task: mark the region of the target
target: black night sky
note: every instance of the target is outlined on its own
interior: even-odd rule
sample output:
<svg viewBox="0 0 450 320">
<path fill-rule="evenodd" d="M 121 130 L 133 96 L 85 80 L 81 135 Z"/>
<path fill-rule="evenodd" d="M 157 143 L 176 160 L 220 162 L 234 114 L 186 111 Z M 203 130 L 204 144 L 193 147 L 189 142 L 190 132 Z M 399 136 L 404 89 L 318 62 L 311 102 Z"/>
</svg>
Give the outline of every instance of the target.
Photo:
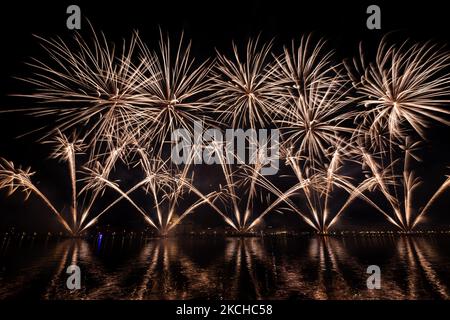
<svg viewBox="0 0 450 320">
<path fill-rule="evenodd" d="M 89 20 L 97 31 L 103 31 L 109 40 L 119 42 L 130 35 L 134 30 L 138 30 L 143 40 L 156 47 L 159 37 L 159 28 L 177 36 L 184 30 L 186 37 L 193 39 L 193 54 L 200 61 L 215 55 L 215 48 L 226 52 L 230 51 L 232 39 L 241 45 L 250 37 L 261 35 L 262 40 L 275 39 L 274 50 L 281 50 L 282 45 L 311 32 L 326 39 L 330 48 L 334 48 L 338 59 L 351 58 L 358 53 L 359 41 L 373 49 L 383 35 L 393 32 L 393 36 L 401 41 L 410 38 L 417 41 L 432 40 L 437 43 L 450 44 L 448 12 L 444 1 L 428 1 L 415 4 L 409 1 L 382 2 L 378 1 L 265 1 L 261 0 L 241 1 L 155 1 L 131 0 L 114 3 L 107 1 L 37 1 L 28 3 L 13 1 L 2 3 L 0 23 L 1 54 L 0 65 L 0 109 L 12 109 L 32 105 L 32 101 L 20 99 L 11 95 L 18 93 L 27 93 L 32 89 L 16 78 L 25 77 L 32 71 L 26 64 L 32 57 L 44 54 L 33 34 L 45 37 L 61 37 L 68 40 L 73 32 L 66 28 L 66 7 L 71 4 L 77 4 L 81 7 L 83 19 L 82 33 L 88 26 L 85 19 Z M 0 113 L 0 156 L 37 171 L 36 178 L 43 190 L 62 207 L 70 192 L 65 176 L 65 165 L 54 160 L 48 160 L 48 146 L 36 143 L 39 133 L 17 138 L 21 135 L 48 124 L 52 120 L 48 118 L 37 119 L 18 114 Z M 7 199 L 5 191 L 0 191 L 0 231 L 4 231 L 13 226 L 21 230 L 34 230 L 38 231 L 59 230 L 46 208 L 32 196 L 23 206 L 23 195 L 18 193 Z M 428 139 L 422 151 L 423 162 L 417 169 L 428 180 L 422 187 L 422 195 L 426 197 L 441 183 L 450 159 L 448 144 L 449 128 L 437 124 L 427 133 Z M 347 213 L 339 227 L 344 229 L 353 227 L 366 228 L 390 228 L 381 216 L 362 203 L 356 202 Z M 141 217 L 123 202 L 101 220 L 100 225 L 109 224 L 126 228 L 140 229 L 144 227 Z M 366 29 L 366 7 L 371 4 L 378 4 L 382 11 L 382 28 L 379 32 Z M 288 214 L 282 217 L 276 213 L 267 217 L 266 224 L 276 226 L 289 225 L 297 229 L 308 229 L 298 217 Z M 431 218 L 441 226 L 448 226 L 450 222 L 448 192 L 435 207 Z M 190 218 L 194 223 L 206 227 L 218 227 L 224 224 L 217 215 L 206 209 Z M 203 188 L 214 182 L 214 168 L 198 168 L 197 177 Z M 133 173 L 121 168 L 121 179 L 133 179 Z"/>
</svg>

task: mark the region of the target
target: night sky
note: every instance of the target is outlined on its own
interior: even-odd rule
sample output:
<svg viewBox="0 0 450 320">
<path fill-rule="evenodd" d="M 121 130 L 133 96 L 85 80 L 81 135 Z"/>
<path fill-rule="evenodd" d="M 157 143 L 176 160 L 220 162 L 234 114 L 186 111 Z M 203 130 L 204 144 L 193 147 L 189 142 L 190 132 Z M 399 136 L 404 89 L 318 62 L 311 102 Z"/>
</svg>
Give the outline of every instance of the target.
<svg viewBox="0 0 450 320">
<path fill-rule="evenodd" d="M 129 37 L 133 30 L 138 30 L 143 40 L 156 48 L 159 37 L 159 28 L 177 36 L 183 29 L 186 36 L 193 40 L 193 53 L 199 61 L 214 56 L 216 48 L 221 51 L 229 52 L 232 39 L 242 46 L 248 38 L 260 35 L 263 40 L 275 39 L 274 50 L 281 51 L 282 45 L 311 32 L 328 40 L 329 47 L 336 49 L 336 58 L 341 59 L 350 58 L 357 54 L 360 40 L 370 48 L 374 48 L 383 35 L 392 32 L 395 39 L 432 40 L 438 43 L 450 44 L 450 34 L 448 20 L 448 11 L 443 1 L 428 1 L 414 4 L 409 1 L 382 2 L 378 1 L 326 1 L 222 1 L 165 1 L 161 2 L 129 0 L 113 5 L 107 1 L 42 1 L 24 4 L 21 0 L 2 3 L 0 23 L 1 43 L 0 108 L 9 109 L 32 106 L 32 101 L 20 99 L 10 95 L 18 93 L 29 93 L 32 89 L 16 78 L 29 76 L 32 71 L 25 63 L 44 54 L 33 34 L 45 37 L 59 36 L 68 40 L 73 32 L 66 29 L 66 7 L 71 4 L 78 4 L 81 8 L 83 18 L 88 19 L 97 31 L 103 31 L 109 40 L 117 42 Z M 35 119 L 18 114 L 4 114 L 0 115 L 0 156 L 38 171 L 35 178 L 49 197 L 62 207 L 65 199 L 69 199 L 70 191 L 65 174 L 65 165 L 54 160 L 48 160 L 49 147 L 35 142 L 40 137 L 38 133 L 21 138 L 17 137 L 49 123 L 49 118 Z M 47 209 L 33 196 L 24 206 L 22 193 L 6 198 L 6 192 L 0 190 L 0 231 L 9 229 L 12 225 L 21 230 L 59 230 Z M 449 128 L 436 125 L 427 133 L 428 139 L 422 152 L 423 163 L 418 170 L 426 179 L 421 196 L 428 196 L 450 171 L 444 169 L 450 162 L 450 154 L 448 146 Z M 373 226 L 390 228 L 380 215 L 364 204 L 357 202 L 346 213 L 339 228 L 369 228 Z M 102 220 L 100 225 L 110 224 L 119 227 L 139 229 L 145 226 L 140 216 L 123 202 Z M 430 216 L 432 220 L 441 226 L 448 226 L 450 222 L 448 192 L 438 202 Z M 371 4 L 378 4 L 382 11 L 382 29 L 375 31 L 366 29 L 366 7 Z M 287 213 L 283 218 L 278 214 L 268 215 L 267 225 L 281 226 L 287 224 L 299 229 L 308 229 L 297 217 Z M 207 209 L 189 218 L 197 224 L 207 227 L 215 227 L 223 225 L 222 219 Z M 196 173 L 204 188 L 213 182 L 214 168 L 203 168 Z M 134 173 L 118 168 L 123 179 L 132 178 Z M 89 29 L 84 19 L 82 28 Z"/>
</svg>

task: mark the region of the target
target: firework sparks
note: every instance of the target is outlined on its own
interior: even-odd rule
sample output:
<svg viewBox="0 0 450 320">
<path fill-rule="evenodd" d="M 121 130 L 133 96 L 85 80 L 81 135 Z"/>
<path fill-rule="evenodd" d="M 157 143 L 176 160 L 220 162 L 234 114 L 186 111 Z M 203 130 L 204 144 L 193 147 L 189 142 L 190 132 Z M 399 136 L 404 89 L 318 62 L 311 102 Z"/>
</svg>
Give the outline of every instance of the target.
<svg viewBox="0 0 450 320">
<path fill-rule="evenodd" d="M 193 133 L 193 123 L 208 120 L 205 112 L 208 108 L 208 102 L 203 98 L 209 88 L 209 80 L 207 76 L 212 65 L 207 61 L 195 66 L 195 60 L 191 54 L 191 42 L 184 44 L 182 34 L 177 46 L 173 49 L 169 36 L 164 37 L 162 32 L 158 50 L 152 51 L 140 40 L 139 45 L 143 59 L 145 72 L 141 74 L 144 83 L 143 90 L 149 98 L 146 102 L 150 108 L 137 115 L 136 120 L 138 130 L 142 133 L 142 139 L 156 146 L 157 156 L 161 156 L 161 149 L 171 132 L 181 128 Z M 146 74 L 152 75 L 157 81 L 148 81 Z"/>
<path fill-rule="evenodd" d="M 146 222 L 156 229 L 162 235 L 166 235 L 175 227 L 187 216 L 193 212 L 199 207 L 206 204 L 221 214 L 221 212 L 214 203 L 216 198 L 221 194 L 215 191 L 205 194 L 198 190 L 192 183 L 192 178 L 189 177 L 189 165 L 180 171 L 179 168 L 171 169 L 168 167 L 167 162 L 153 157 L 149 157 L 148 153 L 142 148 L 136 148 L 135 151 L 139 157 L 139 167 L 144 171 L 144 178 L 125 192 L 119 186 L 116 182 L 111 181 L 101 173 L 105 172 L 101 167 L 96 170 L 89 169 L 91 183 L 87 187 L 96 190 L 103 190 L 106 186 L 117 192 L 120 196 L 111 206 L 123 199 L 131 203 L 144 218 Z M 143 209 L 132 199 L 131 194 L 138 190 L 144 190 L 152 202 L 152 206 L 151 210 L 147 211 Z M 198 198 L 185 209 L 180 209 L 179 205 L 185 194 L 191 194 Z M 96 220 L 110 208 L 108 207 L 94 218 L 92 221 L 98 221 Z M 86 225 L 85 229 L 90 226 Z"/>
<path fill-rule="evenodd" d="M 411 168 L 412 159 L 420 161 L 413 153 L 419 148 L 419 141 L 412 143 L 413 133 L 423 139 L 425 135 L 425 130 L 432 120 L 448 125 L 449 123 L 445 117 L 450 112 L 442 106 L 449 102 L 446 98 L 450 92 L 450 76 L 444 71 L 449 67 L 450 59 L 447 51 L 431 43 L 413 44 L 406 42 L 399 46 L 389 45 L 385 38 L 380 43 L 374 63 L 366 63 L 362 47 L 360 53 L 360 60 L 346 65 L 361 102 L 365 109 L 357 118 L 358 128 L 355 132 L 361 152 L 364 168 L 367 168 L 374 184 L 381 192 L 389 204 L 392 213 L 384 211 L 380 207 L 376 207 L 389 221 L 403 231 L 408 232 L 412 230 L 427 210 L 429 205 L 418 212 L 414 209 L 413 199 L 415 193 L 422 181 Z M 448 184 L 444 183 L 430 200 L 431 203 L 444 191 Z"/>
<path fill-rule="evenodd" d="M 361 198 L 382 213 L 388 221 L 403 231 L 410 231 L 422 221 L 434 203 L 450 185 L 448 177 L 420 211 L 414 209 L 414 197 L 422 181 L 411 168 L 419 143 L 413 141 L 424 139 L 429 122 L 435 121 L 448 125 L 446 104 L 450 94 L 449 53 L 431 43 L 390 45 L 383 39 L 372 63 L 366 63 L 362 50 L 360 60 L 345 64 L 348 73 L 343 73 L 343 65 L 334 63 L 333 51 L 327 51 L 325 40 L 314 42 L 311 36 L 302 37 L 298 45 L 293 41 L 279 56 L 272 54 L 272 42 L 261 44 L 259 39 L 249 40 L 243 53 L 233 42 L 231 57 L 218 52 L 214 63 L 207 61 L 197 64 L 191 53 L 191 42 L 184 43 L 182 34 L 176 45 L 161 33 L 159 48 L 150 49 L 135 32 L 130 40 L 117 47 L 93 31 L 92 41 L 86 41 L 76 32 L 72 44 L 59 38 L 49 40 L 39 38 L 47 55 L 47 59 L 35 59 L 30 65 L 35 70 L 33 77 L 22 79 L 34 87 L 34 92 L 20 96 L 36 99 L 43 105 L 25 110 L 33 116 L 52 116 L 56 121 L 45 137 L 54 136 L 52 157 L 67 163 L 71 192 L 70 215 L 67 219 L 32 182 L 33 172 L 2 159 L 0 167 L 0 188 L 9 188 L 9 194 L 21 189 L 27 198 L 33 193 L 43 200 L 66 230 L 75 235 L 86 230 L 94 224 L 119 201 L 126 200 L 144 217 L 145 221 L 164 235 L 201 206 L 207 205 L 220 215 L 229 226 L 240 232 L 247 232 L 261 222 L 265 216 L 283 204 L 318 232 L 326 234 L 356 198 Z M 235 129 L 250 128 L 278 127 L 282 135 L 282 156 L 297 181 L 285 191 L 259 172 L 265 163 L 259 152 L 268 148 L 249 138 L 245 138 L 258 161 L 247 165 L 233 153 L 238 165 L 230 164 L 229 154 L 223 154 L 223 144 L 214 141 L 211 151 L 218 159 L 225 185 L 205 194 L 194 185 L 193 152 L 187 165 L 171 165 L 163 150 L 171 133 L 178 129 L 187 129 L 192 138 L 196 122 L 206 122 L 209 128 L 219 123 Z M 130 168 L 132 162 L 144 172 L 143 179 L 124 192 L 122 183 L 111 178 L 115 165 L 119 160 Z M 109 188 L 119 196 L 100 213 L 92 214 L 94 204 Z M 367 176 L 360 182 L 344 173 L 348 163 L 356 163 Z M 137 202 L 134 194 L 143 189 L 153 205 L 150 210 L 143 209 Z M 377 189 L 391 207 L 386 211 L 368 196 Z M 77 172 L 77 155 L 89 151 L 89 159 L 82 171 Z M 342 205 L 336 203 L 335 195 L 342 192 L 347 195 Z M 266 207 L 260 214 L 255 210 L 257 200 Z M 82 138 L 66 136 L 75 129 L 82 134 Z M 196 199 L 183 208 L 188 202 L 185 197 Z M 222 200 L 223 206 L 216 205 L 217 200 Z M 356 101 L 362 108 L 355 108 Z M 212 117 L 217 114 L 217 123 Z"/>
<path fill-rule="evenodd" d="M 88 196 L 86 192 L 89 188 L 85 186 L 77 193 L 77 186 L 76 155 L 82 152 L 85 148 L 83 141 L 79 139 L 75 135 L 70 139 L 60 132 L 53 140 L 47 142 L 54 144 L 52 157 L 58 159 L 67 163 L 71 190 L 71 197 L 70 218 L 65 218 L 64 213 L 56 209 L 56 207 L 42 191 L 33 183 L 31 178 L 35 173 L 28 169 L 16 168 L 12 162 L 4 160 L 0 168 L 0 189 L 5 188 L 9 188 L 9 195 L 21 188 L 26 195 L 26 199 L 33 193 L 43 200 L 44 202 L 56 216 L 59 223 L 72 235 L 77 235 L 93 224 L 93 221 L 88 221 L 87 226 L 83 227 L 83 224 L 89 215 L 94 203 L 102 193 L 99 187 L 93 194 Z M 120 158 L 121 152 L 119 148 L 110 152 L 102 169 L 101 176 L 108 177 L 116 162 Z M 111 204 L 107 209 L 112 208 Z M 81 204 L 83 208 L 79 208 Z M 117 199 L 114 203 L 113 204 L 117 203 Z"/>
<path fill-rule="evenodd" d="M 36 172 L 31 172 L 30 168 L 26 169 L 22 169 L 19 167 L 16 168 L 13 162 L 1 159 L 0 170 L 0 189 L 7 188 L 10 195 L 16 191 L 21 189 L 25 193 L 25 197 L 27 200 L 32 193 L 36 194 L 56 216 L 59 223 L 68 231 L 72 234 L 73 230 L 62 216 L 59 211 L 55 209 L 53 205 L 45 195 L 40 191 L 32 181 L 31 178 Z"/>
<path fill-rule="evenodd" d="M 403 128 L 411 128 L 423 138 L 430 119 L 449 125 L 445 117 L 450 112 L 442 106 L 450 101 L 446 99 L 450 93 L 450 75 L 444 71 L 449 67 L 450 59 L 448 52 L 437 46 L 429 43 L 421 44 L 411 44 L 405 41 L 401 46 L 389 45 L 385 38 L 380 44 L 374 62 L 367 64 L 364 59 L 364 53 L 362 48 L 360 62 L 354 61 L 354 65 L 346 64 L 353 81 L 354 85 L 361 98 L 361 103 L 366 107 L 364 119 L 370 123 L 369 131 L 374 139 L 386 127 L 392 139 L 403 138 Z"/>
<path fill-rule="evenodd" d="M 255 40 L 249 40 L 246 47 L 245 55 L 241 56 L 238 49 L 237 45 L 233 43 L 233 56 L 231 59 L 221 53 L 217 52 L 217 60 L 212 77 L 213 83 L 211 87 L 214 92 L 212 96 L 212 100 L 216 107 L 215 111 L 219 113 L 219 121 L 231 124 L 233 128 L 249 127 L 254 128 L 272 123 L 272 116 L 274 112 L 274 108 L 279 104 L 280 97 L 277 93 L 275 83 L 273 80 L 273 74 L 275 70 L 275 65 L 271 59 L 271 42 L 259 46 L 259 37 Z"/>
<path fill-rule="evenodd" d="M 342 85 L 340 90 L 336 90 L 336 83 L 340 81 L 335 78 L 326 85 L 323 83 L 312 85 L 308 91 L 306 96 L 303 95 L 297 98 L 293 97 L 289 98 L 279 111 L 283 114 L 282 119 L 277 121 L 283 134 L 283 139 L 297 150 L 297 155 L 301 157 L 306 157 L 311 160 L 316 159 L 320 161 L 324 156 L 324 151 L 338 142 L 344 134 L 351 134 L 354 129 L 345 124 L 354 118 L 355 112 L 348 108 L 353 99 L 348 97 L 347 92 Z"/>
<path fill-rule="evenodd" d="M 406 139 L 404 145 L 400 146 L 403 153 L 403 158 L 400 157 L 395 159 L 391 162 L 387 161 L 390 157 L 384 157 L 372 153 L 365 148 L 361 148 L 361 153 L 363 160 L 363 165 L 369 173 L 373 182 L 371 190 L 378 189 L 387 201 L 391 210 L 391 213 L 385 211 L 378 206 L 373 206 L 386 217 L 388 221 L 404 232 L 411 232 L 417 224 L 422 221 L 429 208 L 440 195 L 447 189 L 450 184 L 448 177 L 432 196 L 424 207 L 417 211 L 413 205 L 413 198 L 422 181 L 411 168 L 411 163 L 414 159 L 420 161 L 420 159 L 413 153 L 417 150 L 419 142 L 410 143 L 410 139 Z M 402 172 L 399 174 L 392 174 L 398 170 Z"/>
<path fill-rule="evenodd" d="M 298 212 L 298 210 L 288 197 L 266 176 L 262 173 L 263 169 L 273 165 L 268 159 L 268 151 L 273 156 L 277 147 L 273 145 L 269 146 L 269 141 L 262 142 L 257 140 L 256 137 L 248 137 L 247 141 L 250 154 L 248 155 L 250 164 L 245 164 L 243 160 L 237 154 L 230 152 L 230 143 L 221 141 L 212 141 L 208 147 L 208 154 L 215 154 L 221 169 L 225 184 L 219 186 L 223 196 L 217 198 L 222 201 L 223 207 L 215 209 L 222 217 L 226 223 L 239 233 L 246 233 L 263 221 L 263 218 L 275 207 L 281 202 L 285 203 L 294 211 Z M 255 207 L 256 202 L 267 206 L 262 212 L 258 212 Z M 272 200 L 272 195 L 281 199 Z"/>
<path fill-rule="evenodd" d="M 323 39 L 315 42 L 310 34 L 309 36 L 300 38 L 299 45 L 293 40 L 290 47 L 285 46 L 282 55 L 275 58 L 276 64 L 273 74 L 273 80 L 276 84 L 278 92 L 285 96 L 297 98 L 303 96 L 307 96 L 312 86 L 316 87 L 322 83 L 330 83 L 331 79 L 335 78 L 336 72 L 339 66 L 332 64 L 332 60 L 334 53 L 326 50 L 326 43 Z"/>
<path fill-rule="evenodd" d="M 149 82 L 155 81 L 154 75 L 148 75 L 144 80 L 142 66 L 152 64 L 144 57 L 135 63 L 136 44 L 140 41 L 137 33 L 132 36 L 128 45 L 124 43 L 119 49 L 109 43 L 103 34 L 98 35 L 93 31 L 92 41 L 86 41 L 79 33 L 75 34 L 73 46 L 59 38 L 49 40 L 39 37 L 43 48 L 47 52 L 48 60 L 41 60 L 35 59 L 30 64 L 35 70 L 34 77 L 22 79 L 35 87 L 35 93 L 20 96 L 33 98 L 45 105 L 45 107 L 26 109 L 32 116 L 56 116 L 55 125 L 46 136 L 52 135 L 58 131 L 66 132 L 72 129 L 89 128 L 84 133 L 84 140 L 90 145 L 106 142 L 112 149 L 116 138 L 124 134 L 137 134 L 135 121 L 137 113 L 148 104 L 149 95 L 141 90 Z"/>
<path fill-rule="evenodd" d="M 446 176 L 446 179 L 442 184 L 432 196 L 423 208 L 417 215 L 412 223 L 412 225 L 411 229 L 412 229 L 418 224 L 423 221 L 424 217 L 429 210 L 429 209 L 438 197 L 442 195 L 443 192 L 447 190 L 450 186 L 450 176 Z"/>
<path fill-rule="evenodd" d="M 338 221 L 338 219 L 355 199 L 360 198 L 374 206 L 377 205 L 364 195 L 365 191 L 373 187 L 374 182 L 370 179 L 365 179 L 358 184 L 349 176 L 342 174 L 345 162 L 359 162 L 355 159 L 351 160 L 350 155 L 353 154 L 351 146 L 341 142 L 327 155 L 329 160 L 321 165 L 312 167 L 308 165 L 305 166 L 305 158 L 298 156 L 291 147 L 283 146 L 283 157 L 286 161 L 286 163 L 291 169 L 297 182 L 291 187 L 287 191 L 276 193 L 278 197 L 266 211 L 262 213 L 265 214 L 281 203 L 289 200 L 287 209 L 296 213 L 310 226 L 315 229 L 318 233 L 328 233 L 329 229 Z M 332 198 L 338 194 L 341 199 L 347 199 L 339 204 L 334 197 L 333 210 L 330 204 Z M 298 198 L 302 199 L 300 205 L 295 204 L 293 198 Z M 342 195 L 342 192 L 348 196 Z"/>
</svg>

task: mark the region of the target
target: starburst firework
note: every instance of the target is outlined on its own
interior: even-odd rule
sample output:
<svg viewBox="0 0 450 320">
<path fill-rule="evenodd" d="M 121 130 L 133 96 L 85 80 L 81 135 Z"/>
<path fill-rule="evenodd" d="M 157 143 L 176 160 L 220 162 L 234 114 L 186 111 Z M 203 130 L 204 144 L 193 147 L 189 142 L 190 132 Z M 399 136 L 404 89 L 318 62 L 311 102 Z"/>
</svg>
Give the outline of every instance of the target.
<svg viewBox="0 0 450 320">
<path fill-rule="evenodd" d="M 178 45 L 173 47 L 169 37 L 164 37 L 162 32 L 158 50 L 152 51 L 141 41 L 139 45 L 143 59 L 145 72 L 141 74 L 143 83 L 143 90 L 149 98 L 146 102 L 149 108 L 136 116 L 137 129 L 142 133 L 143 140 L 147 144 L 151 144 L 157 156 L 161 156 L 162 148 L 173 131 L 182 128 L 193 134 L 193 125 L 195 121 L 210 121 L 205 112 L 209 110 L 209 103 L 205 98 L 206 92 L 209 88 L 209 80 L 207 76 L 212 65 L 207 61 L 197 65 L 191 54 L 191 42 L 183 44 L 183 35 L 181 35 Z M 147 81 L 146 74 L 150 74 L 157 81 Z"/>
<path fill-rule="evenodd" d="M 111 149 L 117 143 L 116 139 L 123 135 L 138 135 L 139 131 L 135 130 L 138 125 L 137 116 L 148 106 L 149 94 L 142 90 L 148 83 L 155 81 L 156 74 L 149 74 L 143 75 L 143 65 L 150 65 L 153 61 L 147 61 L 147 57 L 143 57 L 137 62 L 136 55 L 136 46 L 140 41 L 137 33 L 133 34 L 128 44 L 124 41 L 123 45 L 119 48 L 108 42 L 103 34 L 98 35 L 92 30 L 92 41 L 86 41 L 78 32 L 71 43 L 58 38 L 49 40 L 39 37 L 43 47 L 47 54 L 47 59 L 34 59 L 30 64 L 35 71 L 33 77 L 22 79 L 33 86 L 35 92 L 19 96 L 33 98 L 45 106 L 26 109 L 32 116 L 51 116 L 56 117 L 54 125 L 44 137 L 51 136 L 57 131 L 66 132 L 73 129 L 79 130 L 83 129 L 84 141 L 93 147 L 93 156 L 99 149 L 99 145 L 105 143 Z"/>
<path fill-rule="evenodd" d="M 450 76 L 445 70 L 450 66 L 450 57 L 449 52 L 438 46 L 430 43 L 421 44 L 421 43 L 412 44 L 408 41 L 399 46 L 395 45 L 389 45 L 385 38 L 380 42 L 374 63 L 366 63 L 364 51 L 360 50 L 360 61 L 354 60 L 354 64 L 346 64 L 354 84 L 362 103 L 365 107 L 364 119 L 369 126 L 369 132 L 374 139 L 380 131 L 387 130 L 392 139 L 402 138 L 404 129 L 411 129 L 423 138 L 431 119 L 448 125 L 449 123 L 445 116 L 449 114 L 448 108 L 443 107 L 449 102 L 448 97 L 450 93 Z"/>
<path fill-rule="evenodd" d="M 216 107 L 216 111 L 219 115 L 218 119 L 222 122 L 231 124 L 232 128 L 252 128 L 263 127 L 268 124 L 272 124 L 272 117 L 274 110 L 279 104 L 280 97 L 277 93 L 273 75 L 276 69 L 271 57 L 272 42 L 259 46 L 259 38 L 248 41 L 244 56 L 239 51 L 237 45 L 233 42 L 233 55 L 231 59 L 225 55 L 218 52 L 212 80 L 213 83 L 211 88 L 214 92 L 212 96 L 212 101 Z"/>
<path fill-rule="evenodd" d="M 53 136 L 53 157 L 67 163 L 71 190 L 70 214 L 58 210 L 32 181 L 33 172 L 3 160 L 0 166 L 0 188 L 7 188 L 11 193 L 19 189 L 28 197 L 33 193 L 44 201 L 64 228 L 74 235 L 87 230 L 119 201 L 126 200 L 144 217 L 145 221 L 164 235 L 204 204 L 219 214 L 235 231 L 246 232 L 258 225 L 269 212 L 287 209 L 296 213 L 309 225 L 320 233 L 327 233 L 356 198 L 362 199 L 382 213 L 387 220 L 403 231 L 410 231 L 423 221 L 433 203 L 450 185 L 448 176 L 422 209 L 415 211 L 414 196 L 421 182 L 412 168 L 414 153 L 422 140 L 431 121 L 448 124 L 446 103 L 450 94 L 449 53 L 432 43 L 391 45 L 383 38 L 373 62 L 367 63 L 362 48 L 359 60 L 345 64 L 346 74 L 322 39 L 315 42 L 312 36 L 302 37 L 298 43 L 294 41 L 278 55 L 272 53 L 272 42 L 261 44 L 259 38 L 248 42 L 243 52 L 233 43 L 231 57 L 218 52 L 216 60 L 197 63 L 191 53 L 191 41 L 185 43 L 183 35 L 176 44 L 160 32 L 159 48 L 151 49 L 134 33 L 129 41 L 117 46 L 107 41 L 104 35 L 93 32 L 91 41 L 87 41 L 77 32 L 72 43 L 59 38 L 48 40 L 39 37 L 48 58 L 33 60 L 30 64 L 35 73 L 24 80 L 33 86 L 34 92 L 20 96 L 36 99 L 42 106 L 25 109 L 32 116 L 50 116 L 56 120 L 44 137 Z M 213 145 L 225 183 L 209 193 L 203 193 L 194 184 L 193 152 L 187 164 L 173 166 L 164 151 L 171 133 L 178 129 L 186 129 L 192 141 L 195 122 L 204 121 L 209 129 L 221 125 L 237 129 L 279 128 L 282 134 L 282 156 L 296 181 L 285 190 L 260 172 L 265 163 L 259 152 L 266 148 L 250 138 L 245 138 L 257 161 L 249 164 L 232 154 L 238 164 L 230 164 L 221 142 Z M 125 184 L 112 177 L 114 166 L 120 159 L 130 170 L 133 164 L 142 170 L 144 178 L 125 191 Z M 102 211 L 93 215 L 93 205 L 109 188 L 119 196 Z M 365 177 L 359 181 L 345 172 L 354 163 L 362 167 Z M 141 207 L 135 194 L 142 189 L 152 204 L 150 210 Z M 89 151 L 89 159 L 81 171 L 77 171 L 77 154 Z M 370 197 L 376 190 L 382 193 L 389 206 L 388 210 Z M 76 129 L 82 136 L 67 136 Z M 346 195 L 341 204 L 336 201 L 342 194 Z M 265 208 L 258 213 L 258 204 Z"/>
</svg>

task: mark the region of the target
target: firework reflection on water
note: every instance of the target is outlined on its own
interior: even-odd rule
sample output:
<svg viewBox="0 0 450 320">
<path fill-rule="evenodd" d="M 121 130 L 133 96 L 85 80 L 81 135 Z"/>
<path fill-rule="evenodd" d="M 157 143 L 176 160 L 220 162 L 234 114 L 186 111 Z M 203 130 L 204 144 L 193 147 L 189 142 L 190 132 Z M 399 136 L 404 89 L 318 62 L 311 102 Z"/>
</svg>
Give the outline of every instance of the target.
<svg viewBox="0 0 450 320">
<path fill-rule="evenodd" d="M 291 238 L 287 237 L 243 238 L 188 238 L 144 239 L 125 237 L 104 237 L 100 243 L 99 239 L 50 241 L 45 244 L 41 241 L 23 241 L 20 246 L 18 241 L 10 239 L 7 247 L 3 242 L 0 258 L 0 298 L 63 299 L 187 299 L 198 298 L 221 299 L 375 299 L 449 299 L 450 258 L 446 254 L 450 245 L 450 238 L 442 235 L 410 238 L 397 236 L 369 237 L 313 237 Z M 67 275 L 64 269 L 75 262 L 82 270 L 82 289 L 70 292 L 65 286 Z M 369 264 L 378 264 L 382 272 L 381 290 L 368 290 L 366 286 L 366 269 Z"/>
</svg>

